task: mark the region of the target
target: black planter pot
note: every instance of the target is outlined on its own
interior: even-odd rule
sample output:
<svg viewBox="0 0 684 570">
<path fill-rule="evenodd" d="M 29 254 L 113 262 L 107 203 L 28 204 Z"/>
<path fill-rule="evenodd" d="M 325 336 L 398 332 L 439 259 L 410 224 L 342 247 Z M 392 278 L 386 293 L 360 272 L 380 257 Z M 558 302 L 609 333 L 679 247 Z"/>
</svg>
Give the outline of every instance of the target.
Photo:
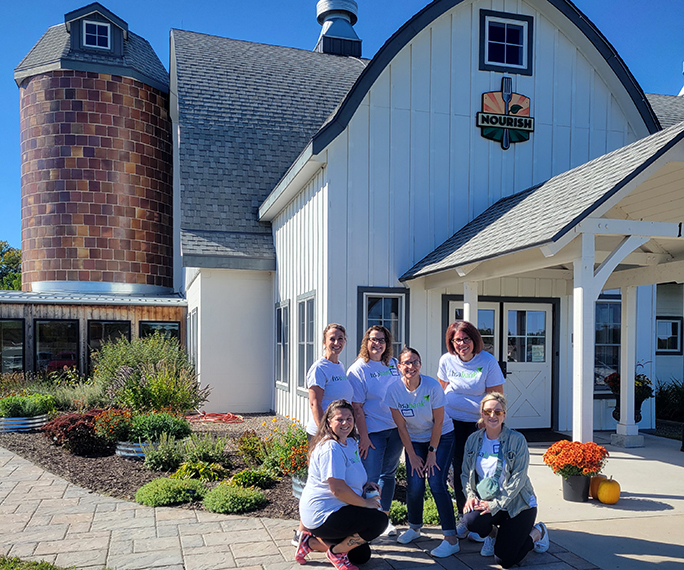
<svg viewBox="0 0 684 570">
<path fill-rule="evenodd" d="M 635 412 L 634 419 L 635 423 L 639 423 L 642 419 L 641 407 L 643 401 L 635 401 Z M 619 422 L 620 420 L 620 404 L 619 395 L 618 393 L 616 401 L 616 405 L 613 410 L 612 415 L 615 420 Z"/>
<path fill-rule="evenodd" d="M 563 499 L 572 502 L 588 502 L 590 484 L 591 478 L 586 476 L 570 476 L 562 479 Z"/>
</svg>

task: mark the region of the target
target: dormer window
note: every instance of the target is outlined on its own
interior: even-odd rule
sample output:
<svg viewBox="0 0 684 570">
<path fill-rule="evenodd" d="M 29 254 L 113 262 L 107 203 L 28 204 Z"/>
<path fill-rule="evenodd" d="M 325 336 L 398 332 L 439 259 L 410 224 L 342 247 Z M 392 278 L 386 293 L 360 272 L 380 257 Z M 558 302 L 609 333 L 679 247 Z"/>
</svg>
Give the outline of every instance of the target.
<svg viewBox="0 0 684 570">
<path fill-rule="evenodd" d="M 108 50 L 111 50 L 111 33 L 110 24 L 106 23 L 84 20 L 83 23 L 83 43 L 84 47 Z"/>
<path fill-rule="evenodd" d="M 480 64 L 479 69 L 485 71 L 496 71 L 526 75 L 532 75 L 532 36 L 533 21 L 532 17 L 487 10 L 480 10 Z"/>
</svg>

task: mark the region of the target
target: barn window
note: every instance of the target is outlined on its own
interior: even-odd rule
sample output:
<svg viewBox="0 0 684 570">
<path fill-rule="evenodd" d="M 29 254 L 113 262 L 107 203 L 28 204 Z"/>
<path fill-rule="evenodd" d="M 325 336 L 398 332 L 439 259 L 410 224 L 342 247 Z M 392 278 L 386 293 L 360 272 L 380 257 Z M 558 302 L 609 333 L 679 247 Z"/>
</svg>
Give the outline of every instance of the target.
<svg viewBox="0 0 684 570">
<path fill-rule="evenodd" d="M 83 20 L 83 45 L 84 47 L 108 50 L 111 49 L 111 28 L 109 24 L 105 23 Z"/>
<path fill-rule="evenodd" d="M 290 309 L 288 301 L 280 304 L 276 307 L 276 353 L 275 378 L 277 383 L 289 387 L 290 349 Z"/>
<path fill-rule="evenodd" d="M 505 72 L 526 75 L 532 75 L 532 37 L 533 21 L 532 17 L 487 10 L 480 10 L 480 70 Z"/>
<path fill-rule="evenodd" d="M 392 335 L 394 356 L 397 357 L 404 345 L 408 344 L 407 293 L 405 289 L 381 288 L 359 288 L 361 315 L 359 321 L 362 325 L 358 332 L 360 340 L 369 326 L 380 325 L 388 329 Z"/>
<path fill-rule="evenodd" d="M 35 320 L 35 326 L 36 344 L 35 342 L 36 357 L 35 362 L 37 371 L 53 372 L 73 368 L 79 369 L 79 320 Z"/>
<path fill-rule="evenodd" d="M 298 372 L 297 385 L 299 388 L 306 389 L 306 375 L 314 360 L 314 326 L 315 298 L 312 293 L 299 298 L 297 305 L 297 335 L 298 357 Z"/>
</svg>

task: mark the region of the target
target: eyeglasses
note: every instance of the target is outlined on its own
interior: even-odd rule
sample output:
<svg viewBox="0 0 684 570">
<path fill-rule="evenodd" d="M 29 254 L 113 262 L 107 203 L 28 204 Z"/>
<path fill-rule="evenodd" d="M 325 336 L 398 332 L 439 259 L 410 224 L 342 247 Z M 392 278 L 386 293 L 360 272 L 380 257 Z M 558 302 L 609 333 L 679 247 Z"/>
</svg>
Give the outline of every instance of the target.
<svg viewBox="0 0 684 570">
<path fill-rule="evenodd" d="M 482 411 L 483 415 L 488 416 L 488 417 L 494 415 L 498 417 L 502 416 L 505 412 L 502 410 L 497 409 L 495 410 L 491 410 L 483 409 Z"/>
<path fill-rule="evenodd" d="M 452 342 L 455 344 L 468 344 L 472 342 L 472 339 L 468 337 L 464 337 L 460 338 L 454 338 Z"/>
<path fill-rule="evenodd" d="M 401 363 L 398 363 L 402 366 L 407 366 L 415 367 L 420 365 L 422 361 L 418 360 L 412 360 L 414 361 L 409 361 Z"/>
<path fill-rule="evenodd" d="M 373 337 L 369 338 L 369 341 L 372 342 L 380 344 L 386 344 L 386 340 L 383 336 L 383 338 L 371 338 Z"/>
</svg>

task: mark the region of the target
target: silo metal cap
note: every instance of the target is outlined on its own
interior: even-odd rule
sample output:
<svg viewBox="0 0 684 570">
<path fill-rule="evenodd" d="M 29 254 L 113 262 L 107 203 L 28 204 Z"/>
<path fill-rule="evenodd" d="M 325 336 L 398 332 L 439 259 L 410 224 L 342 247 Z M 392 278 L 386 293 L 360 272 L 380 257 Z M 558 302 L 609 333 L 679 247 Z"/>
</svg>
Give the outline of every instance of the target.
<svg viewBox="0 0 684 570">
<path fill-rule="evenodd" d="M 322 25 L 326 20 L 326 19 L 334 14 L 336 16 L 347 16 L 352 26 L 358 21 L 358 5 L 356 1 L 352 0 L 319 0 L 316 7 L 318 23 Z"/>
</svg>

